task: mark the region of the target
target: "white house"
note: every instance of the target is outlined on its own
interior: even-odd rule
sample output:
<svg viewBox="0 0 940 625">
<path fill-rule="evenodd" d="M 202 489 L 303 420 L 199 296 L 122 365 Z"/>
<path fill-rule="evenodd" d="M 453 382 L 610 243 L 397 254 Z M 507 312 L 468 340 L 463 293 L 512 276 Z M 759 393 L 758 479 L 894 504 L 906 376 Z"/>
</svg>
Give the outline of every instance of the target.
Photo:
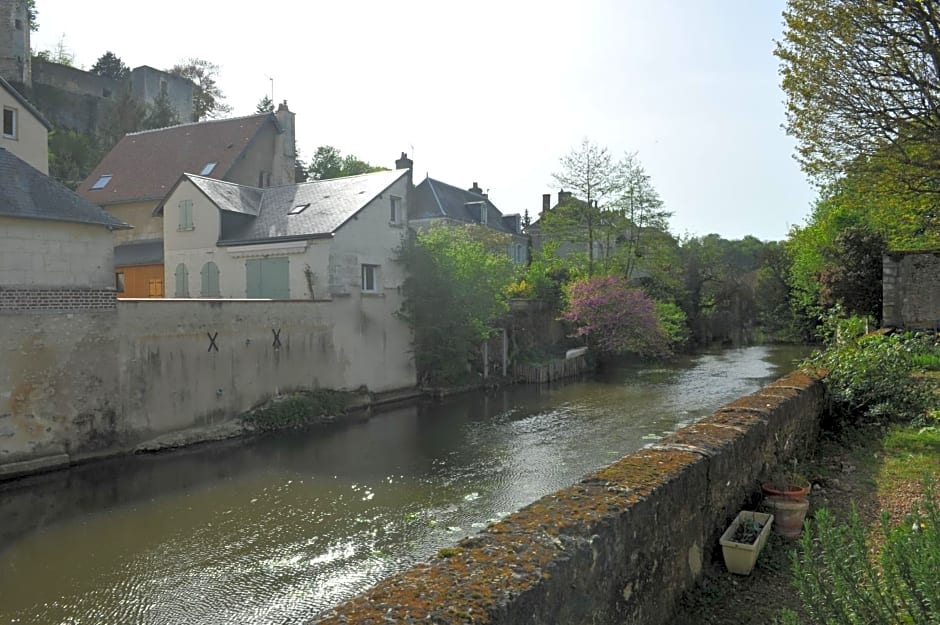
<svg viewBox="0 0 940 625">
<path fill-rule="evenodd" d="M 168 298 L 206 297 L 264 299 L 319 300 L 348 296 L 381 297 L 389 291 L 397 292 L 403 280 L 402 268 L 393 261 L 407 228 L 407 205 L 410 188 L 410 169 L 389 171 L 268 188 L 250 187 L 190 174 L 183 174 L 162 205 L 164 228 L 165 278 Z"/>
</svg>

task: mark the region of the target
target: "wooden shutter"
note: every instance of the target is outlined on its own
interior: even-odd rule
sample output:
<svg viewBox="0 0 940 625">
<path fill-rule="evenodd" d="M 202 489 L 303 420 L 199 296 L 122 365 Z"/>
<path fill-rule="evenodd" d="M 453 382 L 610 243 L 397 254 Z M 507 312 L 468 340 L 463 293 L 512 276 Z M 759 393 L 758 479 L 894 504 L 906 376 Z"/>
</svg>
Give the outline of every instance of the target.
<svg viewBox="0 0 940 625">
<path fill-rule="evenodd" d="M 175 270 L 175 297 L 180 298 L 189 297 L 188 284 L 188 270 L 185 264 L 180 263 Z"/>
<path fill-rule="evenodd" d="M 289 259 L 286 257 L 266 258 L 262 270 L 262 277 L 264 284 L 264 288 L 265 296 L 272 299 L 290 299 L 289 282 Z"/>
<path fill-rule="evenodd" d="M 246 261 L 246 297 L 252 299 L 265 297 L 262 294 L 261 267 L 262 259 L 250 259 Z"/>
<path fill-rule="evenodd" d="M 201 293 L 202 297 L 220 297 L 219 280 L 219 270 L 215 263 L 210 261 L 204 264 L 201 271 L 202 284 Z"/>
</svg>

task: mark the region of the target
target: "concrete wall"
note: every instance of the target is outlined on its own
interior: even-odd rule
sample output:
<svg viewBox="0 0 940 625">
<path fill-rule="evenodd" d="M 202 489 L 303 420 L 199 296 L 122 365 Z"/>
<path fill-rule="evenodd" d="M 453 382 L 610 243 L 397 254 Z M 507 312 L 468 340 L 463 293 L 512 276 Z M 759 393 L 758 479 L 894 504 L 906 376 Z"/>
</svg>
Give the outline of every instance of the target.
<svg viewBox="0 0 940 625">
<path fill-rule="evenodd" d="M 883 258 L 883 324 L 887 327 L 899 327 L 909 329 L 940 329 L 940 250 L 918 252 L 899 252 L 886 254 Z"/>
<path fill-rule="evenodd" d="M 696 583 L 706 562 L 718 552 L 718 537 L 757 488 L 758 479 L 787 457 L 812 451 L 825 398 L 821 383 L 795 372 L 761 390 L 724 407 L 706 419 L 585 477 L 580 483 L 547 496 L 460 543 L 447 557 L 438 557 L 379 583 L 376 587 L 330 611 L 316 622 L 322 625 L 390 622 L 481 623 L 510 625 L 668 623 L 676 600 Z"/>
<path fill-rule="evenodd" d="M 28 110 L 4 88 L 0 88 L 0 111 L 8 108 L 14 111 L 16 122 L 16 132 L 14 137 L 6 137 L 0 131 L 0 147 L 4 148 L 43 173 L 48 174 L 48 132 L 45 126 Z"/>
<path fill-rule="evenodd" d="M 215 422 L 235 416 L 280 393 L 321 388 L 385 391 L 414 387 L 417 381 L 411 356 L 411 334 L 406 325 L 391 313 L 401 305 L 400 297 L 390 295 L 384 298 L 341 298 L 333 302 L 182 300 L 120 300 L 112 313 L 29 314 L 3 315 L 0 321 L 0 476 L 4 475 L 4 464 L 37 460 L 66 453 L 65 461 L 103 450 L 118 451 L 161 434 Z"/>
<path fill-rule="evenodd" d="M 0 286 L 59 286 L 114 287 L 113 263 L 113 242 L 112 233 L 101 226 L 45 220 L 0 217 Z"/>
</svg>

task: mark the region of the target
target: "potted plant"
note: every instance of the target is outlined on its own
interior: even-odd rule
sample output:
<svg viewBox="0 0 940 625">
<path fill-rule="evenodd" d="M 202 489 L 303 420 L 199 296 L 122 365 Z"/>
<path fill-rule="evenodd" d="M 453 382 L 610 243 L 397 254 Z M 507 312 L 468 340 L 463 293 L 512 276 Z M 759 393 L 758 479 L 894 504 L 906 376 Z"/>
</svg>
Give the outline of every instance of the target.
<svg viewBox="0 0 940 625">
<path fill-rule="evenodd" d="M 809 507 L 808 495 L 811 489 L 810 481 L 806 477 L 794 470 L 776 472 L 766 481 L 761 484 L 761 488 L 765 496 L 764 505 L 775 517 L 777 522 L 774 527 L 775 533 L 786 538 L 794 539 L 799 537 L 801 532 L 803 523 Z"/>
<path fill-rule="evenodd" d="M 767 541 L 774 519 L 772 514 L 749 511 L 740 511 L 735 519 L 720 538 L 720 543 L 726 567 L 730 573 L 749 576 L 760 553 Z"/>
</svg>

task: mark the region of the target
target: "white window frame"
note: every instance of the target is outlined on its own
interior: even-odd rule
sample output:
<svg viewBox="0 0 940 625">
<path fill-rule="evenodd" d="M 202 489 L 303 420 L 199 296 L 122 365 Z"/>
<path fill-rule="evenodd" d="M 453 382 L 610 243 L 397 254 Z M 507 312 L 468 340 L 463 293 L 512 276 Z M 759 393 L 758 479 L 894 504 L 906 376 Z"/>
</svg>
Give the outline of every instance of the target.
<svg viewBox="0 0 940 625">
<path fill-rule="evenodd" d="M 395 225 L 403 223 L 402 206 L 402 198 L 397 196 L 390 196 L 390 223 Z"/>
<path fill-rule="evenodd" d="M 380 265 L 368 264 L 361 264 L 361 291 L 364 293 L 381 293 L 380 282 Z M 371 280 L 371 285 L 368 284 Z"/>
<path fill-rule="evenodd" d="M 18 137 L 18 109 L 11 107 L 3 106 L 3 118 L 0 122 L 4 125 L 0 129 L 4 138 L 16 140 Z M 7 112 L 11 114 L 12 128 L 10 134 L 5 131 Z"/>
</svg>

